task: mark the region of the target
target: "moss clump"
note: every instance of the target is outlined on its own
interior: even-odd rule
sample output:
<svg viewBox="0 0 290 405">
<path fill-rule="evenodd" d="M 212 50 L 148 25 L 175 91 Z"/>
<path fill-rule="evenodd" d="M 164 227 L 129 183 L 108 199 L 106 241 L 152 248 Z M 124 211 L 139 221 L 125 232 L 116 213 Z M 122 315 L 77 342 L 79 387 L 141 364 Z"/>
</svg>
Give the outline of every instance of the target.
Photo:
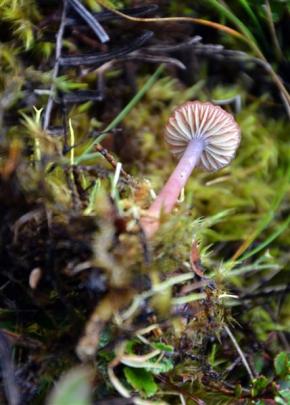
<svg viewBox="0 0 290 405">
<path fill-rule="evenodd" d="M 221 42 L 235 50 L 240 45 L 236 38 L 222 36 L 214 37 L 211 28 L 193 28 L 185 24 L 149 25 L 156 35 L 150 44 L 154 49 L 134 51 L 142 63 L 129 59 L 126 52 L 121 61 L 111 60 L 104 66 L 59 68 L 53 80 L 55 41 L 62 10 L 40 1 L 19 1 L 2 1 L 0 31 L 8 33 L 1 47 L 0 102 L 1 143 L 0 148 L 0 245 L 1 359 L 2 379 L 0 402 L 40 404 L 47 400 L 54 405 L 70 401 L 71 396 L 80 398 L 80 404 L 101 403 L 124 399 L 133 403 L 183 403 L 215 404 L 238 403 L 287 403 L 286 381 L 288 377 L 287 338 L 289 326 L 286 264 L 289 258 L 289 124 L 272 78 L 249 55 L 232 53 L 213 46 L 159 52 L 155 58 L 166 64 L 156 71 L 141 59 L 158 48 L 188 42 L 193 35 L 202 34 L 204 43 Z M 230 166 L 216 173 L 194 172 L 185 190 L 184 197 L 171 215 L 162 216 L 160 229 L 152 241 L 146 241 L 139 219 L 176 165 L 163 140 L 163 128 L 173 108 L 190 99 L 213 100 L 235 115 L 242 129 L 242 141 L 237 157 Z M 104 51 L 84 22 L 70 11 L 61 51 L 68 57 L 90 52 L 98 54 Z M 145 24 L 116 19 L 112 15 L 102 22 L 116 48 L 124 32 L 130 38 L 138 37 Z M 171 2 L 170 11 L 217 20 L 217 14 L 200 4 L 194 8 Z M 264 52 L 261 31 L 256 43 L 286 79 L 278 52 Z M 277 8 L 276 28 L 283 43 L 284 15 L 274 1 L 270 4 Z M 47 128 L 43 124 L 49 98 L 54 101 Z M 96 91 L 96 83 L 104 98 L 96 101 L 84 99 Z M 233 7 L 241 21 L 249 8 L 242 10 L 240 2 Z M 65 95 L 74 95 L 79 102 L 64 103 Z M 183 73 L 176 68 L 176 58 L 187 67 Z M 50 396 L 55 381 L 67 372 Z M 92 10 L 98 8 L 90 1 L 82 3 Z M 259 27 L 252 22 L 254 35 Z"/>
</svg>

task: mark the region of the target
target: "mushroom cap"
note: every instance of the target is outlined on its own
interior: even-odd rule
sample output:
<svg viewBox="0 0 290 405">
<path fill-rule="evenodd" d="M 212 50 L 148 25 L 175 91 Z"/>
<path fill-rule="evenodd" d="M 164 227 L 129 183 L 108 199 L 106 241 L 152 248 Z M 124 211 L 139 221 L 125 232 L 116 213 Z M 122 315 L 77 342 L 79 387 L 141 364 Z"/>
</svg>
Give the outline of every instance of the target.
<svg viewBox="0 0 290 405">
<path fill-rule="evenodd" d="M 203 141 L 204 146 L 198 166 L 210 171 L 215 171 L 229 164 L 234 157 L 237 149 L 240 143 L 240 129 L 233 116 L 221 108 L 208 102 L 190 101 L 175 109 L 169 119 L 165 129 L 165 140 L 169 145 L 173 154 L 178 158 L 182 156 L 189 142 L 194 139 Z"/>
</svg>

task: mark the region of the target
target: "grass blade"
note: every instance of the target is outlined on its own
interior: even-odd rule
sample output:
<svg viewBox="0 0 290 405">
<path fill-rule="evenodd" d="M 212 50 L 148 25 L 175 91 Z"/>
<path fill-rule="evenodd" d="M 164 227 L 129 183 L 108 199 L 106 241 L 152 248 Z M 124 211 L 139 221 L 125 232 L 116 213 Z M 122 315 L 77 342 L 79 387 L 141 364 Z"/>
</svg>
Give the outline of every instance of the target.
<svg viewBox="0 0 290 405">
<path fill-rule="evenodd" d="M 81 161 L 85 160 L 95 144 L 99 143 L 108 135 L 107 133 L 116 127 L 129 113 L 141 99 L 146 93 L 154 84 L 159 76 L 162 72 L 165 66 L 161 64 L 151 77 L 147 80 L 143 86 L 124 108 L 115 118 L 104 130 L 105 133 L 92 142 L 82 154 L 76 159 L 76 163 L 80 163 Z"/>
<path fill-rule="evenodd" d="M 278 193 L 273 203 L 271 208 L 261 220 L 256 229 L 251 233 L 240 247 L 236 252 L 231 259 L 232 262 L 235 262 L 248 248 L 255 239 L 266 229 L 273 219 L 287 191 L 290 174 L 290 166 L 287 171 L 283 176 L 283 180 Z M 245 255 L 241 257 L 243 260 L 247 257 Z"/>
<path fill-rule="evenodd" d="M 223 15 L 237 27 L 240 31 L 249 41 L 251 43 L 256 46 L 256 42 L 251 32 L 241 20 L 224 4 L 223 4 L 216 0 L 208 0 L 211 5 L 218 11 Z"/>
<path fill-rule="evenodd" d="M 99 4 L 120 16 L 130 21 L 139 22 L 161 23 L 166 22 L 188 22 L 196 24 L 201 25 L 207 26 L 227 33 L 232 36 L 236 37 L 250 44 L 248 38 L 243 35 L 239 32 L 229 27 L 219 23 L 207 20 L 191 17 L 175 17 L 153 18 L 141 18 L 130 16 L 121 12 L 115 8 L 111 1 L 107 0 L 96 0 Z"/>
<path fill-rule="evenodd" d="M 239 1 L 241 5 L 244 9 L 245 11 L 251 19 L 254 24 L 255 24 L 256 28 L 264 42 L 265 42 L 265 39 L 263 31 L 260 23 L 256 16 L 256 15 L 249 4 L 247 0 L 239 0 Z"/>
<path fill-rule="evenodd" d="M 251 257 L 265 248 L 273 241 L 285 231 L 288 227 L 290 223 L 290 215 L 278 228 L 278 229 L 269 236 L 265 241 L 260 244 L 254 249 L 248 253 L 244 254 L 240 259 L 242 261 L 247 259 Z"/>
</svg>

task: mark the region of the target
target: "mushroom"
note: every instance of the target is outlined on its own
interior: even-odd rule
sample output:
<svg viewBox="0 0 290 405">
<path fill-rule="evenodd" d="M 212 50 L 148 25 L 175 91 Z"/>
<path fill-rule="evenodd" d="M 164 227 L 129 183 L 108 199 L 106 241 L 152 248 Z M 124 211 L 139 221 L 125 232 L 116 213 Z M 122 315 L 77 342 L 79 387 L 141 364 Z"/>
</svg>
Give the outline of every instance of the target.
<svg viewBox="0 0 290 405">
<path fill-rule="evenodd" d="M 240 142 L 240 129 L 233 116 L 221 108 L 208 102 L 190 101 L 175 109 L 169 119 L 165 129 L 165 139 L 170 147 L 173 154 L 180 159 L 175 169 L 157 197 L 141 219 L 141 224 L 146 236 L 150 239 L 159 227 L 159 220 L 161 212 L 170 213 L 174 207 L 182 190 L 186 183 L 192 171 L 195 167 L 199 167 L 209 171 L 215 171 L 228 165 L 234 157 Z"/>
</svg>

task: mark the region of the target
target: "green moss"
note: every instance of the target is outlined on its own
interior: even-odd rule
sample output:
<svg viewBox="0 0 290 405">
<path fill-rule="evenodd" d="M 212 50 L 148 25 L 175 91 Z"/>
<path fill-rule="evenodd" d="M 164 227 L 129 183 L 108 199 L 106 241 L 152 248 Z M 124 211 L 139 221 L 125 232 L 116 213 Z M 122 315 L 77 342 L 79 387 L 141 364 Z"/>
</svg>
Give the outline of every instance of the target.
<svg viewBox="0 0 290 405">
<path fill-rule="evenodd" d="M 123 63 L 114 64 L 105 74 L 106 92 L 103 103 L 89 102 L 69 107 L 67 118 L 71 124 L 69 140 L 64 145 L 63 114 L 59 105 L 55 103 L 50 125 L 54 131 L 43 131 L 42 121 L 49 88 L 54 83 L 58 91 L 68 92 L 77 89 L 95 89 L 100 70 L 67 69 L 52 83 L 51 73 L 55 44 L 46 33 L 58 27 L 39 28 L 42 19 L 50 16 L 51 10 L 34 1 L 1 1 L 2 30 L 9 26 L 7 40 L 1 45 L 0 102 L 1 148 L 0 159 L 0 202 L 2 219 L 0 229 L 1 295 L 1 327 L 16 347 L 14 362 L 24 383 L 31 384 L 30 400 L 36 404 L 44 401 L 52 385 L 60 375 L 78 363 L 76 356 L 93 364 L 95 374 L 92 383 L 95 399 L 109 400 L 118 393 L 135 395 L 134 389 L 152 396 L 153 400 L 175 404 L 180 396 L 188 404 L 201 400 L 209 404 L 261 401 L 277 397 L 279 380 L 273 367 L 275 356 L 285 350 L 285 337 L 289 327 L 289 300 L 286 296 L 289 275 L 286 268 L 289 257 L 289 122 L 266 72 L 260 73 L 264 80 L 258 91 L 250 85 L 248 75 L 258 73 L 240 63 L 242 72 L 232 84 L 218 67 L 219 61 L 201 60 L 194 85 L 186 85 L 173 69 L 161 68 L 150 75 L 151 68 L 144 64 L 135 73 L 137 89 L 144 89 L 135 97 L 129 84 L 124 84 Z M 183 199 L 171 215 L 162 215 L 160 228 L 151 242 L 145 240 L 140 228 L 140 217 L 152 200 L 152 190 L 159 191 L 177 163 L 163 140 L 164 127 L 172 110 L 184 102 L 192 99 L 222 101 L 240 100 L 241 104 L 230 101 L 223 107 L 236 116 L 242 131 L 242 140 L 236 158 L 230 166 L 216 173 L 195 170 L 186 186 Z M 172 1 L 168 10 L 174 13 L 218 20 L 217 14 L 207 9 L 201 14 L 205 2 L 183 4 Z M 107 161 L 99 152 L 79 160 L 87 148 L 89 136 L 106 128 L 113 132 L 102 137 L 102 144 L 110 154 Z M 253 389 L 243 363 L 236 361 L 239 355 L 235 343 L 239 344 L 250 365 L 262 377 L 260 386 Z M 68 32 L 64 45 L 65 53 L 83 53 L 83 44 Z M 116 37 L 123 30 L 135 30 L 126 22 L 107 23 Z M 233 342 L 226 333 L 225 325 L 229 325 L 237 342 Z M 64 155 L 63 148 L 75 142 L 75 148 Z M 186 39 L 188 35 L 183 24 L 178 35 Z M 142 375 L 136 369 L 141 369 L 150 387 L 141 384 Z M 118 160 L 129 175 L 122 173 L 118 176 Z M 226 38 L 226 45 L 235 47 L 238 41 Z M 31 280 L 35 268 L 41 276 L 40 280 Z M 156 29 L 156 40 L 164 34 L 161 27 Z M 204 272 L 204 277 L 197 276 L 195 265 Z M 86 1 L 90 8 L 99 10 L 94 2 Z M 238 2 L 233 9 L 239 8 L 249 2 Z M 222 41 L 218 36 L 211 42 Z"/>
</svg>

